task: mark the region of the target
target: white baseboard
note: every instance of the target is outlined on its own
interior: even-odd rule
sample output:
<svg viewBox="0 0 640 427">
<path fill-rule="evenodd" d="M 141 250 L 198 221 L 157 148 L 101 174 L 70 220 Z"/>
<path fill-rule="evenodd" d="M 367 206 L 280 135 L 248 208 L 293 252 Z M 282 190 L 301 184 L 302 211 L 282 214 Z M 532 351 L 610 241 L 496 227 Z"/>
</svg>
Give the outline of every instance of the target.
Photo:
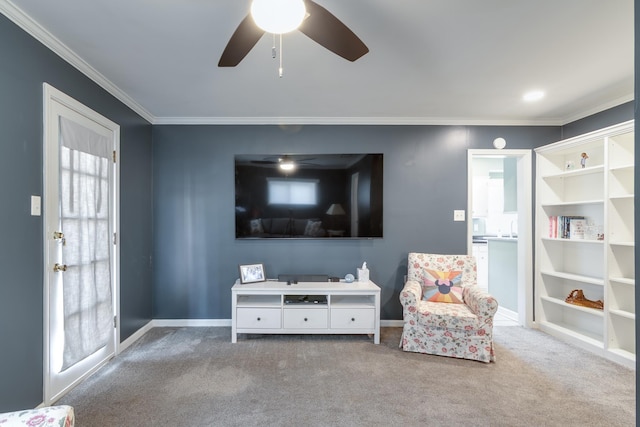
<svg viewBox="0 0 640 427">
<path fill-rule="evenodd" d="M 518 322 L 518 313 L 500 306 L 498 308 L 497 314 L 498 314 L 508 319 L 513 321 Z"/>
<path fill-rule="evenodd" d="M 381 320 L 380 323 L 381 327 L 403 327 L 404 325 L 404 321 L 402 320 Z"/>
<path fill-rule="evenodd" d="M 153 320 L 152 320 L 135 332 L 124 341 L 119 344 L 117 351 L 118 354 L 123 351 L 134 343 L 144 335 L 148 331 L 153 328 Z"/>
<path fill-rule="evenodd" d="M 155 319 L 151 321 L 152 327 L 231 327 L 231 319 Z"/>
</svg>

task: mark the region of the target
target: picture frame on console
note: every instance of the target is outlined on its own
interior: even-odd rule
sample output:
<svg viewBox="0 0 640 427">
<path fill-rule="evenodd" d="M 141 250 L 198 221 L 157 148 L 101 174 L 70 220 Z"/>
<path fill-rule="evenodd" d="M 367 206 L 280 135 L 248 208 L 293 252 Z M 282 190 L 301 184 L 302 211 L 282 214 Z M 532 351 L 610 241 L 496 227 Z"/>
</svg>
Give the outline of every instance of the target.
<svg viewBox="0 0 640 427">
<path fill-rule="evenodd" d="M 241 284 L 254 283 L 267 281 L 264 270 L 264 265 L 261 263 L 257 264 L 239 265 L 240 281 Z"/>
</svg>

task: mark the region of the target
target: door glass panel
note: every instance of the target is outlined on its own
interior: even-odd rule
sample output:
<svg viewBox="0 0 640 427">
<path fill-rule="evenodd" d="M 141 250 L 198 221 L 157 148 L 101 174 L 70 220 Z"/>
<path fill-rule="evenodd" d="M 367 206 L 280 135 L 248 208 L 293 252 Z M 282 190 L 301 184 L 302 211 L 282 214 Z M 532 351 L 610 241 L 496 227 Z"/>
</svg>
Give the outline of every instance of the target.
<svg viewBox="0 0 640 427">
<path fill-rule="evenodd" d="M 62 371 L 66 369 L 108 344 L 113 330 L 113 316 L 110 263 L 109 188 L 110 160 L 105 157 L 110 143 L 109 139 L 61 116 L 60 129 L 60 221 L 65 240 L 61 247 L 63 263 L 68 267 L 63 276 L 64 314 L 64 351 Z"/>
</svg>

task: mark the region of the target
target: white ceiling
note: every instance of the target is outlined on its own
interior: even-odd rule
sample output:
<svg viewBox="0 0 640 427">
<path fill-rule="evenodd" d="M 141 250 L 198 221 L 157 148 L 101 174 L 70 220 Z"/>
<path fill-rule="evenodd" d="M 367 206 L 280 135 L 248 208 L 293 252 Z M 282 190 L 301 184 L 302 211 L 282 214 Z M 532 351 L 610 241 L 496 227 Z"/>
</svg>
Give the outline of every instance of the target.
<svg viewBox="0 0 640 427">
<path fill-rule="evenodd" d="M 353 64 L 335 55 L 297 31 L 284 37 L 284 78 L 278 78 L 278 61 L 271 58 L 272 37 L 266 34 L 236 68 L 217 68 L 217 62 L 233 31 L 249 10 L 251 0 L 0 0 L 0 10 L 153 123 L 275 123 L 486 124 L 563 124 L 633 99 L 634 45 L 633 0 L 316 0 L 354 31 L 371 50 Z M 533 89 L 545 90 L 546 97 L 535 103 L 522 102 L 523 92 Z"/>
</svg>

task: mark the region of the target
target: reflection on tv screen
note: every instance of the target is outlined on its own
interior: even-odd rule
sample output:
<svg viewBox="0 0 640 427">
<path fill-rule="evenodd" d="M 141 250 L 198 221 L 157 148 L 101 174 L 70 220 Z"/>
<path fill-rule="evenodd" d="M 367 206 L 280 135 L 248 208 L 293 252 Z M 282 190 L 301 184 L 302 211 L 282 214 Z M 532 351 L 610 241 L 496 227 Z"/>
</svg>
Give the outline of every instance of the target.
<svg viewBox="0 0 640 427">
<path fill-rule="evenodd" d="M 329 154 L 235 155 L 235 187 L 236 239 L 281 238 L 383 238 L 383 154 Z"/>
</svg>

